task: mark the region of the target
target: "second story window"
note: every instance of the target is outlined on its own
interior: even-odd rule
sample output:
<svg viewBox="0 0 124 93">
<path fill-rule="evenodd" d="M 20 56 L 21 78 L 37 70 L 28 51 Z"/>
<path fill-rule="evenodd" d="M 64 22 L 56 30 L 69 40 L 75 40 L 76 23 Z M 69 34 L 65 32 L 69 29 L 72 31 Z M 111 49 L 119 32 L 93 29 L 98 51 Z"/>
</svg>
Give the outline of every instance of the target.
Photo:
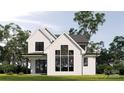
<svg viewBox="0 0 124 93">
<path fill-rule="evenodd" d="M 44 42 L 35 42 L 35 51 L 44 51 Z"/>
</svg>

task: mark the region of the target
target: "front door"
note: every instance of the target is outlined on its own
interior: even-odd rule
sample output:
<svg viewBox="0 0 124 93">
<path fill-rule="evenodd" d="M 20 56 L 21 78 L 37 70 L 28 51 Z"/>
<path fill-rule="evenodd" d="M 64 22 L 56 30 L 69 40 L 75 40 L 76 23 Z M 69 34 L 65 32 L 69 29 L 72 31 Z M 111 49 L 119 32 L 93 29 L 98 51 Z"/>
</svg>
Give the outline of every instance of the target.
<svg viewBox="0 0 124 93">
<path fill-rule="evenodd" d="M 47 73 L 47 61 L 46 60 L 42 60 L 38 59 L 40 60 L 36 60 L 35 65 L 36 69 L 36 73 Z"/>
</svg>

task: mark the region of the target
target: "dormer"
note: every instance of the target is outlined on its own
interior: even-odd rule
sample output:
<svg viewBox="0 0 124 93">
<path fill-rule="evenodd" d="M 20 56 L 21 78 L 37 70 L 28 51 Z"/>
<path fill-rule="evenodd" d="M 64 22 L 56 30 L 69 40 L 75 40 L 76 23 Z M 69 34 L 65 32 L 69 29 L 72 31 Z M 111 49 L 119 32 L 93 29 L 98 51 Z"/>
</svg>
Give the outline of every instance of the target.
<svg viewBox="0 0 124 93">
<path fill-rule="evenodd" d="M 38 30 L 33 32 L 27 40 L 28 44 L 28 53 L 40 53 L 44 52 L 47 47 L 56 39 L 56 36 L 50 32 L 49 31 L 47 28 L 40 28 L 42 29 L 38 29 Z"/>
</svg>

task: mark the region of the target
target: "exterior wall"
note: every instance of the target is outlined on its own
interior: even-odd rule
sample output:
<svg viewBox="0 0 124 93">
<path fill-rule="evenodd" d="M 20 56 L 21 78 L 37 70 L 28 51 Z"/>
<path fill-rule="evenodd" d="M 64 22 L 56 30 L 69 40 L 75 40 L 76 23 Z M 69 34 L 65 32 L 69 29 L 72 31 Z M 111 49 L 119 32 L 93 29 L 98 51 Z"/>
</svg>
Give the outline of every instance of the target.
<svg viewBox="0 0 124 93">
<path fill-rule="evenodd" d="M 30 37 L 30 40 L 28 42 L 28 53 L 32 53 L 37 52 L 39 51 L 35 51 L 35 42 L 44 42 L 44 50 L 51 44 L 49 40 L 43 35 L 42 34 L 40 31 L 36 31 L 34 35 L 33 35 L 31 39 Z"/>
<path fill-rule="evenodd" d="M 89 56 L 88 59 L 88 66 L 83 66 L 83 75 L 95 75 L 96 73 L 96 58 L 91 56 Z"/>
<path fill-rule="evenodd" d="M 57 38 L 59 39 L 55 41 L 52 45 L 47 52 L 48 52 L 47 56 L 48 58 L 48 62 L 47 60 L 48 64 L 47 71 L 47 75 L 82 75 L 82 69 L 81 65 L 82 67 L 81 61 L 82 63 L 82 57 L 80 51 L 79 49 L 78 51 L 78 49 L 71 41 L 67 39 L 68 38 L 63 35 L 61 38 Z M 55 50 L 60 50 L 61 46 L 62 45 L 68 45 L 69 50 L 74 50 L 74 71 L 68 72 L 70 71 L 64 71 L 56 72 L 55 69 Z"/>
</svg>

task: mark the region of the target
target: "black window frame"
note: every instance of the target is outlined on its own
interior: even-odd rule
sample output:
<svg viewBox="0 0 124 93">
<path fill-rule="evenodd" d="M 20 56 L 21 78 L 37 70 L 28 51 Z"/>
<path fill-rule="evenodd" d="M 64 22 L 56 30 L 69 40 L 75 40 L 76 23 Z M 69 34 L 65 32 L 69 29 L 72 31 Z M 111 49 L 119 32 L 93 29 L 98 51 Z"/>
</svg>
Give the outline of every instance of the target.
<svg viewBox="0 0 124 93">
<path fill-rule="evenodd" d="M 60 55 L 60 52 L 62 51 L 58 50 L 55 50 L 55 55 Z"/>
<path fill-rule="evenodd" d="M 84 57 L 84 64 L 83 64 L 85 67 L 88 66 L 88 57 Z"/>
<path fill-rule="evenodd" d="M 35 42 L 35 51 L 44 51 L 44 42 Z"/>
<path fill-rule="evenodd" d="M 61 72 L 70 72 L 74 71 L 74 50 L 68 50 L 68 45 L 61 45 L 60 47 L 62 48 L 59 50 L 55 50 L 55 71 L 58 72 L 58 71 Z M 58 62 L 58 59 L 57 59 L 59 56 L 59 63 Z M 61 67 L 57 67 L 59 66 L 57 65 L 58 63 L 59 65 Z M 63 51 L 61 50 L 64 50 L 64 53 L 62 53 Z M 65 46 L 67 47 L 64 47 Z"/>
</svg>

